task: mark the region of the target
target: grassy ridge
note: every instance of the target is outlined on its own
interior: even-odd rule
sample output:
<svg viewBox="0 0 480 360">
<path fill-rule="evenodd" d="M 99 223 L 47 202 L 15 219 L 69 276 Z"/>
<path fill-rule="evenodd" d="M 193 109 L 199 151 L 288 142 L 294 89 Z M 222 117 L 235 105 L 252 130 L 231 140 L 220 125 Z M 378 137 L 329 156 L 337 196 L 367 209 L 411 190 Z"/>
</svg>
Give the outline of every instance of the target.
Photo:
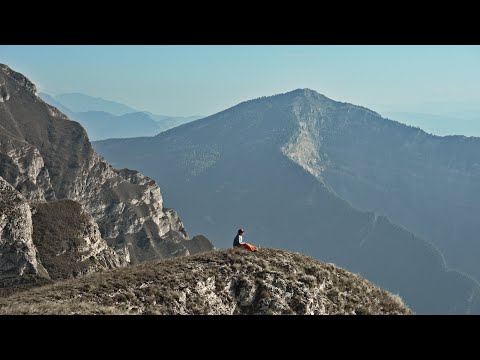
<svg viewBox="0 0 480 360">
<path fill-rule="evenodd" d="M 399 297 L 381 289 L 361 277 L 330 264 L 322 263 L 300 254 L 281 250 L 263 249 L 255 254 L 239 249 L 228 249 L 179 258 L 143 263 L 132 267 L 115 269 L 22 292 L 0 300 L 0 314 L 7 314 L 412 314 Z"/>
</svg>

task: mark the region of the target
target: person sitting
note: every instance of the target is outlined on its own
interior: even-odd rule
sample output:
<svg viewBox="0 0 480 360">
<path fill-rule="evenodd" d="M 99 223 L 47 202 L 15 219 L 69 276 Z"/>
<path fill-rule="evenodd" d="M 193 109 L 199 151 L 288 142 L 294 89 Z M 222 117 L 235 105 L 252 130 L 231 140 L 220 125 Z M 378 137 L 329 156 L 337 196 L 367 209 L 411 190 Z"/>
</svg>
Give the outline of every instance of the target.
<svg viewBox="0 0 480 360">
<path fill-rule="evenodd" d="M 233 247 L 240 247 L 244 248 L 253 252 L 257 251 L 257 249 L 255 246 L 248 243 L 242 241 L 242 237 L 245 232 L 243 229 L 239 229 L 237 234 L 235 238 L 234 237 Z"/>
</svg>

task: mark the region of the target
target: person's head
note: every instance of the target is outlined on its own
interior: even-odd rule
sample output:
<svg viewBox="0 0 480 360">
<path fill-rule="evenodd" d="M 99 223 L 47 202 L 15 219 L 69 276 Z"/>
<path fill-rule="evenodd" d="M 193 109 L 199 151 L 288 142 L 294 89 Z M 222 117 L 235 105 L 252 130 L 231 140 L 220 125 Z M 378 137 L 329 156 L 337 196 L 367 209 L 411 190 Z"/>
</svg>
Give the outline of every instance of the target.
<svg viewBox="0 0 480 360">
<path fill-rule="evenodd" d="M 243 230 L 242 228 L 238 230 L 238 234 L 241 235 L 243 235 L 245 231 L 244 232 L 244 228 Z"/>
</svg>

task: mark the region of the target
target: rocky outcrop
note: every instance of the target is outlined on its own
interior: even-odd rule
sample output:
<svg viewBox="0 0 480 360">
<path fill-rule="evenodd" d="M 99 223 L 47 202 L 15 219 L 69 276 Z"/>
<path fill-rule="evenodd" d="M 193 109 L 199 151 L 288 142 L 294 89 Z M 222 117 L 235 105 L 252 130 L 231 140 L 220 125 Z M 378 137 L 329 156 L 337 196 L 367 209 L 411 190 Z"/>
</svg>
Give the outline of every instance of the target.
<svg viewBox="0 0 480 360">
<path fill-rule="evenodd" d="M 210 252 L 187 257 L 144 263 L 136 266 L 108 271 L 44 287 L 33 292 L 25 292 L 0 300 L 0 314 L 211 314 L 406 314 L 413 314 L 400 297 L 383 290 L 361 277 L 328 263 L 322 263 L 300 254 L 264 248 L 254 254 L 241 249 Z M 95 287 L 95 292 L 87 290 Z"/>
<path fill-rule="evenodd" d="M 193 254 L 208 251 L 212 250 L 211 249 L 211 242 L 205 236 L 201 235 L 196 235 L 198 236 L 194 236 L 191 240 L 186 241 L 182 239 L 182 244 L 188 249 L 189 253 Z"/>
<path fill-rule="evenodd" d="M 112 250 L 101 236 L 98 226 L 91 216 L 85 211 L 79 203 L 69 200 L 61 200 L 53 202 L 36 204 L 33 219 L 33 240 L 38 250 L 41 261 L 52 279 L 55 280 L 84 275 L 94 272 L 128 265 L 125 256 L 120 256 Z"/>
<path fill-rule="evenodd" d="M 37 96 L 35 85 L 22 75 L 14 71 L 5 65 L 0 65 L 0 91 L 4 100 L 0 105 L 0 174 L 30 201 L 34 203 L 59 199 L 69 199 L 79 202 L 97 224 L 102 238 L 106 240 L 123 260 L 134 263 L 151 259 L 189 254 L 189 250 L 180 242 L 170 240 L 173 230 L 187 242 L 188 237 L 184 227 L 176 212 L 169 209 L 164 209 L 159 186 L 151 179 L 135 171 L 126 169 L 118 170 L 113 168 L 93 150 L 85 131 L 77 122 L 71 121 L 56 108 L 45 103 Z"/>
<path fill-rule="evenodd" d="M 51 184 L 48 170 L 45 166 L 43 158 L 35 147 L 26 142 L 0 132 L 0 175 L 9 183 L 13 186 L 30 202 L 35 202 L 51 200 L 55 199 L 55 195 Z"/>
<path fill-rule="evenodd" d="M 2 178 L 0 176 L 0 287 L 26 282 L 34 281 L 37 277 L 48 277 L 47 273 L 38 259 L 37 251 L 32 240 L 32 216 L 29 204 L 24 197 Z"/>
<path fill-rule="evenodd" d="M 122 255 L 125 246 L 129 248 L 130 258 L 133 263 L 155 258 L 181 255 L 177 250 L 170 250 L 162 240 L 172 230 L 180 231 L 185 241 L 188 237 L 182 223 L 174 211 L 163 208 L 163 201 L 159 186 L 152 180 L 136 171 L 126 169 L 115 170 L 94 152 L 73 182 L 72 187 L 66 189 L 65 197 L 80 202 L 98 223 L 103 238 L 108 239 L 109 243 Z M 182 246 L 183 250 L 187 249 Z"/>
<path fill-rule="evenodd" d="M 20 73 L 16 72 L 4 64 L 0 64 L 0 70 L 2 71 L 11 78 L 19 85 L 26 90 L 36 95 L 37 91 L 36 87 L 33 83 Z M 4 86 L 0 86 L 0 91 L 5 94 L 4 99 L 10 94 L 6 85 L 5 87 L 5 78 L 0 84 Z"/>
</svg>

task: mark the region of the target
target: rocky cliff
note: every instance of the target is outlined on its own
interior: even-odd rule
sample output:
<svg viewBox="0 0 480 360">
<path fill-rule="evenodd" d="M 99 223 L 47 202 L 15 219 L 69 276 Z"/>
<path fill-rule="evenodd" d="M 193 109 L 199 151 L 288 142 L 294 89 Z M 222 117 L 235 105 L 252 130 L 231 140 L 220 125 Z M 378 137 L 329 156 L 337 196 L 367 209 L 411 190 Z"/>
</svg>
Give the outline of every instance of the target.
<svg viewBox="0 0 480 360">
<path fill-rule="evenodd" d="M 25 76 L 0 63 L 0 175 L 34 207 L 41 202 L 68 199 L 78 202 L 84 210 L 68 208 L 73 211 L 69 216 L 92 216 L 92 220 L 82 224 L 75 236 L 60 241 L 57 248 L 42 258 L 47 259 L 65 248 L 73 249 L 72 260 L 83 262 L 87 253 L 93 254 L 95 266 L 91 264 L 82 270 L 75 270 L 70 274 L 89 272 L 97 266 L 108 267 L 128 262 L 135 263 L 149 259 L 190 254 L 190 250 L 182 243 L 189 240 L 183 224 L 175 210 L 164 208 L 159 186 L 151 179 L 133 170 L 115 170 L 93 150 L 85 131 L 77 122 L 71 121 L 56 108 L 45 103 L 37 96 L 36 87 Z M 100 236 L 117 252 L 117 258 L 108 260 L 101 255 L 107 253 L 96 246 L 101 243 Z M 85 244 L 75 249 L 71 246 L 82 232 L 91 232 Z M 39 218 L 50 208 L 45 205 L 39 205 Z M 24 260 L 33 266 L 33 252 Z M 202 249 L 213 249 L 210 243 Z M 96 222 L 100 234 L 95 234 Z M 39 238 L 45 238 L 44 234 L 38 233 Z M 28 205 L 25 201 L 25 212 Z M 31 215 L 23 215 L 27 219 Z"/>
<path fill-rule="evenodd" d="M 351 273 L 331 264 L 319 262 L 298 253 L 262 248 L 258 253 L 250 253 L 241 249 L 217 251 L 186 257 L 144 263 L 131 267 L 111 270 L 17 294 L 0 300 L 0 314 L 342 314 L 413 314 L 400 297 L 383 290 L 356 274 Z"/>
<path fill-rule="evenodd" d="M 129 259 L 118 255 L 101 237 L 98 226 L 91 216 L 85 211 L 79 203 L 71 200 L 62 200 L 46 203 L 39 203 L 34 206 L 35 213 L 33 217 L 33 241 L 38 251 L 41 262 L 53 280 L 75 277 L 102 270 L 126 266 Z"/>
<path fill-rule="evenodd" d="M 2 178 L 0 176 L 0 287 L 33 281 L 38 277 L 48 278 L 48 275 L 38 258 L 37 250 L 32 239 L 32 216 L 29 204 L 23 196 Z"/>
</svg>

